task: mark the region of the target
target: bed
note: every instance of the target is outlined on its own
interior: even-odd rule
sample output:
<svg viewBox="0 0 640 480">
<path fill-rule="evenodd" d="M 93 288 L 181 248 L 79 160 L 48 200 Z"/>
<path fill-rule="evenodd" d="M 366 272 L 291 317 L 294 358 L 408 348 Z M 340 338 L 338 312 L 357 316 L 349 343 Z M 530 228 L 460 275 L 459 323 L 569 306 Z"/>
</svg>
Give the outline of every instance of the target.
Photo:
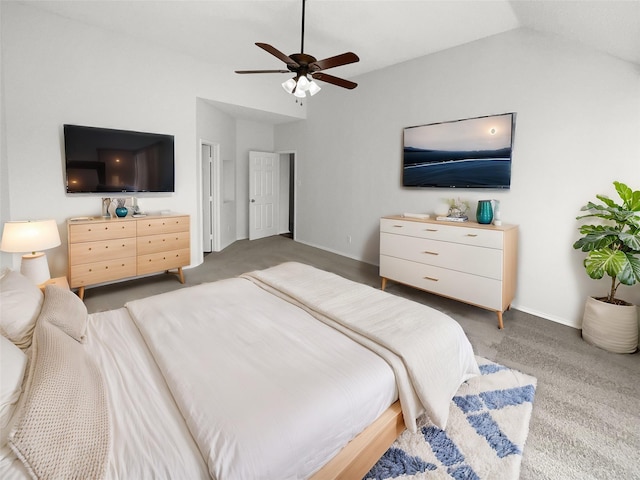
<svg viewBox="0 0 640 480">
<path fill-rule="evenodd" d="M 83 303 L 72 293 L 50 285 L 40 297 L 15 271 L 2 277 L 2 436 L 0 444 L 0 477 L 5 479 L 44 478 L 189 478 L 240 479 L 361 478 L 405 427 L 415 431 L 417 417 L 425 412 L 437 426 L 446 426 L 449 402 L 462 382 L 479 373 L 472 348 L 458 323 L 439 311 L 300 263 L 290 262 L 267 269 L 130 302 L 122 308 L 88 315 Z"/>
</svg>

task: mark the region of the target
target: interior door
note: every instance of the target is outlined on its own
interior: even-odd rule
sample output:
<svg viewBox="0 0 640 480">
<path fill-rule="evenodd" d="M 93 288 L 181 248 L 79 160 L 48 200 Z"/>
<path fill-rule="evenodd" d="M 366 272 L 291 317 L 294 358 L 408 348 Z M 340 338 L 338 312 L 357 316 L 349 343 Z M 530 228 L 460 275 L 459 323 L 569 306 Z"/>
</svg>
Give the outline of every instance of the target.
<svg viewBox="0 0 640 480">
<path fill-rule="evenodd" d="M 253 240 L 278 234 L 278 203 L 279 181 L 279 155 L 269 152 L 250 151 L 249 157 L 249 239 Z"/>
</svg>

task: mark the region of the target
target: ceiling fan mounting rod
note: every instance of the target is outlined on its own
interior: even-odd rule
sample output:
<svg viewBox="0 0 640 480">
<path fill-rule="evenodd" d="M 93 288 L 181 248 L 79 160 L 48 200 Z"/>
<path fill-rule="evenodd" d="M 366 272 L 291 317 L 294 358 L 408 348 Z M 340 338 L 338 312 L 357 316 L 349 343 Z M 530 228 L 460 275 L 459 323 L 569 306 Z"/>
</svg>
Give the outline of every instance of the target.
<svg viewBox="0 0 640 480">
<path fill-rule="evenodd" d="M 304 53 L 304 40 L 305 20 L 305 0 L 302 0 L 302 17 L 301 38 L 301 47 L 300 54 Z"/>
</svg>

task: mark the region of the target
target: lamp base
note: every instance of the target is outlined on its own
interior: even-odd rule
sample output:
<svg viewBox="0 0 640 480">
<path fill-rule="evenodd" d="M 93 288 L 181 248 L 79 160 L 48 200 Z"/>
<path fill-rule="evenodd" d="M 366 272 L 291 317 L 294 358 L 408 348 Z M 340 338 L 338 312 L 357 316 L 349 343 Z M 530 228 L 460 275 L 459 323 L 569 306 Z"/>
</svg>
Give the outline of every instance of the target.
<svg viewBox="0 0 640 480">
<path fill-rule="evenodd" d="M 22 260 L 20 272 L 31 281 L 38 286 L 51 278 L 46 255 L 44 252 L 36 252 L 31 254 L 26 254 L 22 256 Z"/>
</svg>

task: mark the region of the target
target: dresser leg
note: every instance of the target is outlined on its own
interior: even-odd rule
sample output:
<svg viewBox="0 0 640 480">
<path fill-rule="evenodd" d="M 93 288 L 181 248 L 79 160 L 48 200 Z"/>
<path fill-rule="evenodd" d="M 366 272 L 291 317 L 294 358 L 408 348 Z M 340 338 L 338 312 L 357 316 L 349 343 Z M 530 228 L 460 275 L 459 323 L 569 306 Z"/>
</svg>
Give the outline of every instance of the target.
<svg viewBox="0 0 640 480">
<path fill-rule="evenodd" d="M 503 321 L 502 312 L 500 311 L 497 312 L 498 322 L 498 327 L 499 329 L 503 329 Z"/>
<path fill-rule="evenodd" d="M 181 284 L 184 284 L 185 282 L 183 271 L 182 267 L 178 267 L 178 276 Z"/>
<path fill-rule="evenodd" d="M 85 287 L 84 286 L 80 286 L 82 287 L 79 287 L 77 294 L 81 300 L 83 300 L 85 291 Z"/>
<path fill-rule="evenodd" d="M 382 277 L 381 278 L 381 290 L 384 291 L 386 289 L 387 279 L 388 278 Z"/>
</svg>

